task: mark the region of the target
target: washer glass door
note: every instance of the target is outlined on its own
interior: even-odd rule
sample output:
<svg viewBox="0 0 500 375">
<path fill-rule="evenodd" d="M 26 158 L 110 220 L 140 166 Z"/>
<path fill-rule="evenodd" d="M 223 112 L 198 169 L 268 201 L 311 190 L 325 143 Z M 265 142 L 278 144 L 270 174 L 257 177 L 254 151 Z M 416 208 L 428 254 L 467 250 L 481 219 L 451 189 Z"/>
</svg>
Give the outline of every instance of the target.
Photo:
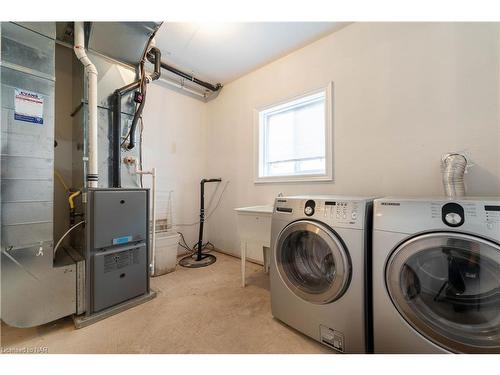
<svg viewBox="0 0 500 375">
<path fill-rule="evenodd" d="M 281 232 L 277 240 L 275 259 L 279 274 L 282 280 L 294 294 L 306 301 L 319 304 L 329 303 L 341 297 L 347 288 L 349 283 L 351 270 L 350 260 L 346 249 L 343 244 L 331 229 L 320 223 L 308 220 L 300 220 L 290 224 Z"/>
<path fill-rule="evenodd" d="M 388 261 L 386 269 L 386 285 L 391 298 L 398 311 L 413 328 L 439 346 L 454 352 L 477 353 L 500 353 L 500 246 L 492 242 L 476 237 L 458 233 L 441 232 L 420 235 L 402 244 L 395 249 Z"/>
</svg>

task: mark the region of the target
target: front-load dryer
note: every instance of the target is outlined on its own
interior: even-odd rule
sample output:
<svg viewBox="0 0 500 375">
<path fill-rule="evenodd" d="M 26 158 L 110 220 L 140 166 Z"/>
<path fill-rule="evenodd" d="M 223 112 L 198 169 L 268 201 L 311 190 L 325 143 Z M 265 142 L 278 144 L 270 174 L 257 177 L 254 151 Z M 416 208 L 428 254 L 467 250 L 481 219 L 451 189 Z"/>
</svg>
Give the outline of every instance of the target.
<svg viewBox="0 0 500 375">
<path fill-rule="evenodd" d="M 337 196 L 298 196 L 276 198 L 272 219 L 271 240 L 272 253 L 270 273 L 272 314 L 277 319 L 331 348 L 343 353 L 362 353 L 371 352 L 371 332 L 369 290 L 370 274 L 369 253 L 372 211 L 372 198 Z"/>
<path fill-rule="evenodd" d="M 500 353 L 500 198 L 460 198 L 456 199 L 438 198 L 419 199 L 413 198 L 383 198 L 374 201 L 373 246 L 373 280 L 374 348 L 377 353 Z"/>
</svg>

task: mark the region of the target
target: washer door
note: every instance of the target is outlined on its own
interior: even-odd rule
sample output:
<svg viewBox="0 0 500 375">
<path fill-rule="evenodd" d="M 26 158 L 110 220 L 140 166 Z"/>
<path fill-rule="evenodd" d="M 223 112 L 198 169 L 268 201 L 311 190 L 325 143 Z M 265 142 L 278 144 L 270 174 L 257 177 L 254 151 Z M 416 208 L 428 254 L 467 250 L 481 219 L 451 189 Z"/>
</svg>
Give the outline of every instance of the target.
<svg viewBox="0 0 500 375">
<path fill-rule="evenodd" d="M 306 301 L 318 304 L 323 304 L 331 302 L 341 297 L 347 288 L 350 280 L 351 266 L 348 254 L 343 244 L 330 228 L 320 223 L 307 220 L 301 220 L 292 223 L 283 229 L 277 240 L 275 259 L 279 275 L 288 288 L 296 295 Z"/>
<path fill-rule="evenodd" d="M 453 352 L 476 353 L 500 353 L 500 245 L 466 234 L 441 232 L 421 235 L 405 242 L 395 249 L 388 261 L 386 269 L 386 285 L 390 296 L 397 310 L 414 329 L 436 344 Z"/>
</svg>

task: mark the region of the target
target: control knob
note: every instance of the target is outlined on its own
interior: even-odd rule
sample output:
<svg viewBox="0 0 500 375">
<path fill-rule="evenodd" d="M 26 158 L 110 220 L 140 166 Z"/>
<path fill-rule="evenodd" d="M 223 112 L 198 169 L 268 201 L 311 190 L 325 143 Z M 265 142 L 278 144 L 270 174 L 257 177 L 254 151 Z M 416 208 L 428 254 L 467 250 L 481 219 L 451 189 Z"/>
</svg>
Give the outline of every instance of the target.
<svg viewBox="0 0 500 375">
<path fill-rule="evenodd" d="M 449 202 L 451 203 L 444 204 L 442 208 L 442 221 L 447 225 L 451 227 L 457 227 L 461 226 L 464 222 L 465 213 L 462 206 L 453 202 Z"/>
<path fill-rule="evenodd" d="M 459 224 L 461 222 L 462 218 L 459 214 L 452 212 L 445 214 L 445 220 L 448 224 L 455 225 Z"/>
<path fill-rule="evenodd" d="M 309 200 L 305 203 L 304 212 L 306 216 L 311 216 L 314 214 L 315 210 L 315 205 L 316 205 L 314 200 Z"/>
</svg>

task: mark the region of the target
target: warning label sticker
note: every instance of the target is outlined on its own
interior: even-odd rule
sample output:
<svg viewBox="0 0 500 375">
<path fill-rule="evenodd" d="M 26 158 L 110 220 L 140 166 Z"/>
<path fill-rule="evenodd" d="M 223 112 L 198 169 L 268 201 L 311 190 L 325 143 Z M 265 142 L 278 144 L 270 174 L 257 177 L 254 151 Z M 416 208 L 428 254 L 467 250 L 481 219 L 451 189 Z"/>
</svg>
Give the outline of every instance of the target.
<svg viewBox="0 0 500 375">
<path fill-rule="evenodd" d="M 19 121 L 23 121 L 41 125 L 43 125 L 43 110 L 44 100 L 42 95 L 37 93 L 19 89 L 15 89 L 15 97 L 14 104 L 15 108 L 14 119 Z"/>
<path fill-rule="evenodd" d="M 343 353 L 345 350 L 345 342 L 344 335 L 338 331 L 322 325 L 320 325 L 320 334 L 321 342 L 338 351 Z"/>
</svg>

